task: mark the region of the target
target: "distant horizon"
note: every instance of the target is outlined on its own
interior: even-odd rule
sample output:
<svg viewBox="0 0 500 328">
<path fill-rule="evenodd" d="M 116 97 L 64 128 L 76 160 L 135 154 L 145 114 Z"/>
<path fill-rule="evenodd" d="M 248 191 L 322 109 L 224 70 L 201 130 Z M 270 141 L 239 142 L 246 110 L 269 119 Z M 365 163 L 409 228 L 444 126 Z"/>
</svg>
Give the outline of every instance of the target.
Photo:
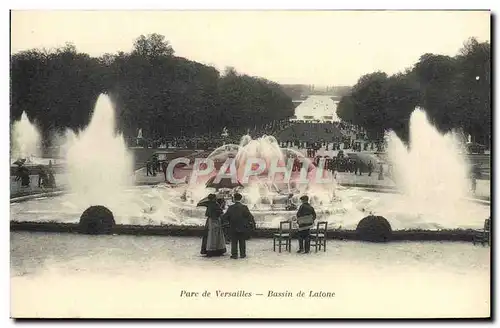
<svg viewBox="0 0 500 328">
<path fill-rule="evenodd" d="M 242 74 L 261 77 L 282 84 L 299 84 L 323 86 L 353 86 L 362 75 L 381 70 L 390 75 L 403 71 L 417 62 L 421 55 L 428 53 L 455 56 L 468 38 L 475 37 L 481 42 L 491 42 L 491 11 L 254 11 L 110 11 L 94 10 L 70 11 L 12 10 L 11 15 L 11 53 L 37 48 L 53 48 L 63 46 L 67 42 L 74 44 L 78 51 L 97 57 L 105 53 L 130 52 L 135 39 L 141 35 L 157 33 L 165 36 L 172 46 L 177 56 L 215 67 L 222 72 L 225 67 L 233 67 Z"/>
</svg>

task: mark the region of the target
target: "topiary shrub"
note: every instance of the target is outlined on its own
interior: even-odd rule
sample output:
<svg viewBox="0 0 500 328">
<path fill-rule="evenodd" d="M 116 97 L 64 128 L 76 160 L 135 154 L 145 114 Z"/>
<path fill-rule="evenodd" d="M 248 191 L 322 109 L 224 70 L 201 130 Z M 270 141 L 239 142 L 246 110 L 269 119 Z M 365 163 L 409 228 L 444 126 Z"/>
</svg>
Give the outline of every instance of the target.
<svg viewBox="0 0 500 328">
<path fill-rule="evenodd" d="M 79 225 L 79 232 L 85 234 L 111 234 L 114 226 L 115 226 L 115 222 L 113 214 L 109 209 L 100 205 L 92 206 L 86 209 L 82 214 L 80 218 Z"/>
<path fill-rule="evenodd" d="M 375 216 L 371 215 L 362 219 L 358 224 L 356 230 L 357 235 L 360 240 L 373 242 L 386 242 L 391 240 L 392 234 L 392 229 L 388 220 L 381 216 Z"/>
</svg>

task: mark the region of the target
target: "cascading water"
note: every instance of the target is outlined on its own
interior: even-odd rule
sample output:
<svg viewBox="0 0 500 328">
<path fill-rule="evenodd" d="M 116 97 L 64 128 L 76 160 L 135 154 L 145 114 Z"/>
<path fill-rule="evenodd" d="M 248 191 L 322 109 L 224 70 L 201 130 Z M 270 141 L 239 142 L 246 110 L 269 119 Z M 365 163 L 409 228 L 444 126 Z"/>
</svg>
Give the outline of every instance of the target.
<svg viewBox="0 0 500 328">
<path fill-rule="evenodd" d="M 11 141 L 12 145 L 11 150 L 11 159 L 14 161 L 21 158 L 40 157 L 41 155 L 41 139 L 40 134 L 37 128 L 29 119 L 26 113 L 24 111 L 20 119 L 13 123 L 11 131 Z"/>
<path fill-rule="evenodd" d="M 133 169 L 132 156 L 128 151 L 122 135 L 116 133 L 114 107 L 108 95 L 100 95 L 96 103 L 90 123 L 84 130 L 74 135 L 70 131 L 65 146 L 67 171 L 68 175 L 68 185 L 71 192 L 75 193 L 80 203 L 87 205 L 105 205 L 114 204 L 116 199 L 123 194 L 123 190 L 133 184 Z"/>
<path fill-rule="evenodd" d="M 455 222 L 460 225 L 466 223 L 468 219 L 463 207 L 469 204 L 463 198 L 467 196 L 469 188 L 468 174 L 468 165 L 464 155 L 464 149 L 459 137 L 452 133 L 442 134 L 430 123 L 424 110 L 417 107 L 410 117 L 410 136 L 408 148 L 392 130 L 386 135 L 389 161 L 393 166 L 393 179 L 407 199 L 401 207 L 406 207 L 406 211 L 415 214 L 420 214 L 428 218 L 438 217 L 444 226 L 453 226 Z"/>
<path fill-rule="evenodd" d="M 244 182 L 245 186 L 242 192 L 244 194 L 245 202 L 253 208 L 266 209 L 271 204 L 276 201 L 284 204 L 289 193 L 306 193 L 323 203 L 331 200 L 335 186 L 332 178 L 330 183 L 315 184 L 316 167 L 306 158 L 299 152 L 292 149 L 280 147 L 275 137 L 264 135 L 253 140 L 250 135 L 246 135 L 241 138 L 239 145 L 232 144 L 222 146 L 213 151 L 207 158 L 224 162 L 228 158 L 234 158 L 238 180 L 242 183 L 248 159 L 261 159 L 265 165 L 264 171 L 258 176 L 251 175 L 248 182 Z M 289 158 L 294 159 L 300 159 L 307 169 L 307 177 L 303 177 L 308 183 L 301 183 L 300 172 L 293 172 L 289 183 L 283 180 L 284 174 L 278 173 L 271 177 L 268 176 L 269 170 L 271 163 L 278 163 L 278 166 L 285 166 Z M 324 171 L 322 176 L 328 176 L 329 172 Z M 295 184 L 295 188 L 290 187 Z"/>
</svg>

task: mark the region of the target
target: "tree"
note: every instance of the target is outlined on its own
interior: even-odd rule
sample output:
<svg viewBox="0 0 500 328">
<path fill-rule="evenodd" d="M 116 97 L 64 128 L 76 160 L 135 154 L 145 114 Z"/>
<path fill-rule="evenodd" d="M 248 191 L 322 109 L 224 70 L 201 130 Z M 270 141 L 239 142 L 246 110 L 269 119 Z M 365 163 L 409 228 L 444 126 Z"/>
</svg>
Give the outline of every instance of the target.
<svg viewBox="0 0 500 328">
<path fill-rule="evenodd" d="M 23 110 L 41 126 L 45 140 L 50 140 L 50 134 L 66 128 L 81 129 L 88 124 L 96 100 L 100 93 L 108 93 L 115 105 L 118 129 L 128 138 L 135 138 L 138 129 L 142 128 L 144 137 L 150 139 L 196 134 L 219 133 L 224 126 L 239 133 L 255 126 L 261 126 L 271 121 L 293 116 L 293 103 L 278 84 L 268 80 L 239 73 L 233 68 L 228 68 L 223 76 L 213 67 L 175 56 L 172 48 L 164 36 L 152 34 L 147 36 L 141 36 L 135 41 L 133 50 L 128 53 L 105 54 L 97 58 L 79 52 L 71 43 L 59 49 L 45 50 L 36 49 L 15 54 L 11 57 L 11 120 L 19 119 Z"/>
<path fill-rule="evenodd" d="M 489 42 L 479 43 L 476 39 L 472 38 L 467 40 L 456 59 L 460 68 L 457 80 L 457 87 L 460 91 L 457 101 L 459 101 L 463 111 L 462 119 L 459 123 L 467 133 L 472 135 L 476 141 L 485 144 L 490 143 L 491 129 L 491 48 Z"/>
<path fill-rule="evenodd" d="M 98 96 L 102 92 L 103 86 L 102 72 L 96 59 L 82 53 L 78 53 L 73 45 L 68 44 L 64 47 L 49 51 L 36 49 L 15 54 L 11 58 L 11 120 L 17 120 L 23 111 L 35 119 L 42 133 L 45 142 L 50 140 L 53 133 L 66 128 L 79 129 L 86 125 L 90 116 L 92 108 Z"/>
<path fill-rule="evenodd" d="M 407 69 L 402 73 L 389 76 L 382 72 L 376 72 L 362 76 L 350 92 L 341 99 L 336 112 L 342 119 L 363 127 L 371 134 L 380 137 L 383 131 L 389 129 L 393 130 L 405 140 L 408 136 L 408 122 L 413 109 L 417 106 L 424 107 L 430 120 L 444 133 L 453 129 L 461 129 L 470 134 L 478 141 L 488 144 L 491 134 L 491 101 L 490 88 L 491 70 L 490 47 L 488 42 L 480 43 L 475 38 L 467 40 L 457 56 L 453 57 L 428 53 L 421 56 L 419 60 L 411 69 Z"/>
<path fill-rule="evenodd" d="M 170 56 L 174 55 L 174 51 L 169 41 L 165 40 L 165 36 L 154 33 L 146 36 L 142 35 L 135 40 L 133 48 L 132 54 L 135 55 L 141 56 L 145 58 L 156 58 L 164 56 Z"/>
</svg>

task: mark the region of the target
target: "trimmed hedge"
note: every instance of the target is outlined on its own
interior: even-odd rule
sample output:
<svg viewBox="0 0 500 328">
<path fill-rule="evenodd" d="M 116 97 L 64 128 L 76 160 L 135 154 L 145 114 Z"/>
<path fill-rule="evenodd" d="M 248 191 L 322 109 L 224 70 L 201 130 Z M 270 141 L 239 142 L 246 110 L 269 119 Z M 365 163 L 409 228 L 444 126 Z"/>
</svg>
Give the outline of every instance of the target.
<svg viewBox="0 0 500 328">
<path fill-rule="evenodd" d="M 392 232 L 392 241 L 439 241 L 462 242 L 472 242 L 474 237 L 478 233 L 474 229 L 454 229 L 436 230 L 408 229 L 406 230 L 396 230 Z M 167 236 L 200 237 L 203 235 L 203 226 L 158 225 L 129 225 L 117 224 L 113 230 L 113 234 L 123 235 L 146 236 Z M 78 223 L 47 222 L 10 221 L 10 231 L 44 232 L 53 233 L 79 233 L 80 229 Z M 337 230 L 327 230 L 327 239 L 346 240 L 360 240 L 359 236 L 355 230 Z M 275 228 L 273 229 L 259 228 L 252 233 L 252 238 L 273 238 L 273 235 L 279 231 Z"/>
</svg>

